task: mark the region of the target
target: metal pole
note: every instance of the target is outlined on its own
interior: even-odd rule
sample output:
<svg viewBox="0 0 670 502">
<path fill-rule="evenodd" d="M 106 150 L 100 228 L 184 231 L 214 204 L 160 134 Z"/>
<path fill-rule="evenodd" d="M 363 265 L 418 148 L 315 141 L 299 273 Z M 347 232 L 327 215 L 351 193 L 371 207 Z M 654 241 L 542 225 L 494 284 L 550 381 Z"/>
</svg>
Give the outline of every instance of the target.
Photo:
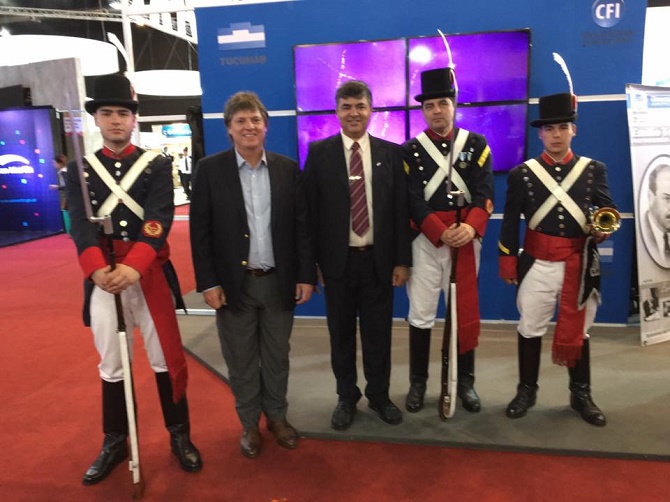
<svg viewBox="0 0 670 502">
<path fill-rule="evenodd" d="M 132 75 L 135 71 L 133 47 L 131 24 L 130 18 L 128 16 L 129 4 L 129 0 L 122 0 L 121 8 L 122 26 L 123 30 L 124 46 L 127 53 L 127 74 Z"/>
<path fill-rule="evenodd" d="M 123 34 L 123 41 L 126 54 L 125 57 L 127 66 L 126 70 L 126 74 L 130 81 L 133 82 L 133 75 L 135 71 L 134 57 L 131 22 L 128 15 L 129 5 L 129 0 L 122 0 L 121 7 L 121 11 Z M 139 123 L 136 122 L 135 128 L 133 132 L 133 142 L 138 145 L 141 145 Z"/>
</svg>

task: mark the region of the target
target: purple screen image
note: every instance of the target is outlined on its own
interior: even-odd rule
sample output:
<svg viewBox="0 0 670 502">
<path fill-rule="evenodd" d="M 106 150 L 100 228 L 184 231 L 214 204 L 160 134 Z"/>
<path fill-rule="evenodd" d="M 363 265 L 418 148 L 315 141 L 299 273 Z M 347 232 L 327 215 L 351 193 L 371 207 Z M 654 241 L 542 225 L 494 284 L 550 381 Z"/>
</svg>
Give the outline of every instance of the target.
<svg viewBox="0 0 670 502">
<path fill-rule="evenodd" d="M 340 131 L 340 125 L 336 115 L 332 114 L 299 115 L 297 118 L 299 161 L 302 168 L 307 156 L 309 143 L 336 134 Z M 380 112 L 373 112 L 368 129 L 371 135 L 399 144 L 405 142 L 405 111 L 382 111 Z"/>
<path fill-rule="evenodd" d="M 528 31 L 502 32 L 446 36 L 455 66 L 455 70 L 459 91 L 459 103 L 502 101 L 527 100 L 528 94 L 527 82 L 530 44 L 530 35 Z M 421 92 L 421 71 L 449 66 L 448 56 L 442 38 L 437 36 L 431 37 L 409 39 L 409 106 L 417 105 L 413 97 Z"/>
<path fill-rule="evenodd" d="M 508 171 L 525 160 L 526 104 L 511 104 L 509 105 L 462 107 L 457 108 L 456 126 L 484 135 L 491 149 L 493 161 L 492 165 L 493 171 Z M 413 138 L 426 128 L 421 110 L 410 110 L 410 133 Z"/>
<path fill-rule="evenodd" d="M 374 107 L 405 106 L 406 85 L 405 69 L 406 61 L 404 39 L 396 40 L 304 46 L 296 46 L 294 50 L 297 111 L 335 110 L 335 91 L 342 83 L 353 79 L 362 80 L 368 84 L 372 93 Z"/>
<path fill-rule="evenodd" d="M 402 106 L 403 110 L 374 113 L 370 128 L 371 134 L 402 144 L 405 140 L 405 120 L 410 122 L 410 136 L 414 136 L 425 127 L 420 110 L 407 110 L 419 104 L 412 98 L 421 92 L 420 73 L 424 70 L 448 66 L 448 56 L 441 36 L 388 41 L 296 46 L 294 50 L 295 59 L 299 160 L 304 164 L 308 142 L 337 133 L 340 127 L 333 113 L 306 116 L 300 112 L 335 110 L 335 89 L 344 81 L 353 78 L 364 80 L 372 87 L 374 109 Z M 486 136 L 493 153 L 493 171 L 507 171 L 525 160 L 530 34 L 528 30 L 513 31 L 455 35 L 447 37 L 455 64 L 459 88 L 459 103 L 471 104 L 505 102 L 509 104 L 490 106 L 462 106 L 458 108 L 457 124 Z"/>
<path fill-rule="evenodd" d="M 31 109 L 14 109 L 0 110 L 0 231 L 46 230 L 59 231 L 61 227 L 61 219 L 58 190 L 49 190 L 49 184 L 58 184 L 56 173 L 52 163 L 54 156 L 54 137 L 52 129 L 53 108 L 35 108 Z"/>
</svg>

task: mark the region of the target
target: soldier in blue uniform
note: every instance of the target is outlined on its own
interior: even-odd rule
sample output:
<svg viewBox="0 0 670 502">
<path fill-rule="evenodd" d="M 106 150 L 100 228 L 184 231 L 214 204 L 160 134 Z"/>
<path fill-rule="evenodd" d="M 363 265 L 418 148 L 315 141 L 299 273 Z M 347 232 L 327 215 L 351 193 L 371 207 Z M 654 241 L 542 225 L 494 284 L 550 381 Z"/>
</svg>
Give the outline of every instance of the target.
<svg viewBox="0 0 670 502">
<path fill-rule="evenodd" d="M 576 97 L 568 92 L 539 98 L 540 118 L 530 123 L 537 128 L 545 149 L 541 155 L 516 167 L 510 172 L 499 245 L 500 276 L 509 284 L 518 285 L 517 302 L 520 313 L 518 329 L 518 359 L 520 378 L 515 398 L 508 405 L 506 415 L 510 418 L 521 418 L 536 402 L 542 339 L 558 306 L 558 314 L 552 349 L 553 362 L 568 367 L 571 406 L 588 423 L 598 426 L 606 425 L 605 416 L 592 400 L 590 382 L 590 360 L 588 328 L 592 325 L 600 298 L 599 289 L 600 268 L 596 244 L 607 238 L 604 233 L 594 233 L 590 238 L 589 215 L 593 207 L 616 207 L 610 196 L 605 166 L 602 162 L 575 155 L 571 149 L 571 142 L 576 133 Z M 525 217 L 527 226 L 520 256 L 520 215 Z"/>
<path fill-rule="evenodd" d="M 489 217 L 493 209 L 493 185 L 491 152 L 484 136 L 454 126 L 456 91 L 451 70 L 444 68 L 424 71 L 421 75 L 422 92 L 414 98 L 422 104 L 422 112 L 428 128 L 402 145 L 407 172 L 411 223 L 416 235 L 412 245 L 413 267 L 407 289 L 410 303 L 408 319 L 410 347 L 410 387 L 406 400 L 406 410 L 417 413 L 423 406 L 428 372 L 431 330 L 435 322 L 440 291 L 448 293 L 452 263 L 452 249 L 458 249 L 458 258 L 456 267 L 458 327 L 458 395 L 465 409 L 477 413 L 482 405 L 474 387 L 474 350 L 477 345 L 480 325 L 477 289 L 477 275 L 481 245 Z M 466 204 L 462 211 L 460 224 L 456 224 L 456 201 L 448 193 L 447 173 L 450 158 L 453 162 L 451 190 L 463 190 Z"/>
<path fill-rule="evenodd" d="M 99 372 L 102 382 L 103 428 L 104 438 L 101 452 L 86 472 L 82 482 L 86 485 L 98 483 L 128 456 L 128 427 L 115 302 L 115 294 L 121 295 L 132 358 L 132 333 L 135 326 L 140 329 L 151 366 L 155 373 L 166 428 L 169 432 L 171 449 L 184 470 L 194 472 L 202 468 L 200 453 L 190 440 L 189 414 L 186 398 L 187 369 L 175 313 L 175 298 L 178 306 L 183 304 L 174 272 L 169 261 L 169 249 L 166 241 L 174 215 L 172 169 L 170 159 L 139 149 L 131 143 L 138 105 L 128 79 L 120 75 L 106 75 L 96 79 L 93 100 L 86 103 L 86 110 L 93 115 L 103 138 L 103 148 L 84 160 L 85 187 L 94 216 L 111 215 L 116 263 L 115 271 L 109 267 L 109 245 L 98 224 L 88 221 L 77 164 L 70 162 L 66 176 L 66 193 L 72 221 L 72 235 L 86 281 L 85 323 L 92 329 L 95 346 L 100 355 Z"/>
</svg>

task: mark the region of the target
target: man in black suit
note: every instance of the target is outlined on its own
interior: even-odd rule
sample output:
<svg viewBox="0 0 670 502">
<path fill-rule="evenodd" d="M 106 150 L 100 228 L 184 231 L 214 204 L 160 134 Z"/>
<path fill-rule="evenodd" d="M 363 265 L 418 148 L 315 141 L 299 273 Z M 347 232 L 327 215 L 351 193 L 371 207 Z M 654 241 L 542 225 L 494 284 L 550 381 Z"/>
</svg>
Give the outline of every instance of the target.
<svg viewBox="0 0 670 502">
<path fill-rule="evenodd" d="M 240 91 L 227 101 L 224 111 L 224 120 L 234 148 L 199 160 L 199 174 L 193 187 L 190 215 L 191 242 L 197 287 L 208 305 L 216 310 L 218 331 L 223 355 L 229 370 L 229 382 L 235 398 L 237 413 L 244 429 L 240 444 L 243 455 L 253 459 L 260 452 L 261 440 L 258 425 L 261 412 L 265 414 L 268 428 L 282 447 L 297 448 L 298 434 L 286 419 L 289 364 L 289 339 L 292 328 L 295 305 L 308 302 L 316 280 L 316 269 L 307 226 L 307 210 L 301 183 L 302 175 L 296 162 L 288 158 L 265 150 L 264 143 L 267 131 L 268 112 L 256 94 Z"/>
<path fill-rule="evenodd" d="M 324 282 L 328 324 L 331 344 L 331 363 L 337 382 L 338 404 L 332 415 L 331 426 L 337 430 L 345 430 L 351 425 L 361 393 L 357 385 L 356 356 L 356 322 L 359 317 L 364 371 L 367 382 L 365 392 L 370 407 L 386 423 L 397 424 L 402 421 L 402 413 L 389 399 L 393 297 L 393 287 L 402 286 L 408 279 L 411 260 L 406 185 L 400 146 L 371 136 L 366 132 L 372 110 L 371 91 L 364 82 L 350 81 L 340 86 L 336 93 L 337 116 L 341 126 L 341 133 L 311 144 L 305 166 L 306 183 L 318 265 Z"/>
</svg>

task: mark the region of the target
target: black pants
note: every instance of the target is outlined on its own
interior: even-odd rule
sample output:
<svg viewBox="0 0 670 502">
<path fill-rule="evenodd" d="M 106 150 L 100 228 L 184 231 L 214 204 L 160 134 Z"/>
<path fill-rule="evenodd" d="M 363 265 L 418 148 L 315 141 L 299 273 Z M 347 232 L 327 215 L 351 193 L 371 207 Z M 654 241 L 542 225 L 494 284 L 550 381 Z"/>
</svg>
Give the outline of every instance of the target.
<svg viewBox="0 0 670 502">
<path fill-rule="evenodd" d="M 325 294 L 327 317 L 331 346 L 331 363 L 337 382 L 337 392 L 341 399 L 356 401 L 362 394 L 357 386 L 356 347 L 357 317 L 360 324 L 361 341 L 364 373 L 367 383 L 365 394 L 369 399 L 388 397 L 391 361 L 391 342 L 393 299 L 393 288 L 390 275 L 386 281 L 379 281 L 375 267 L 373 250 L 362 251 L 350 250 L 348 266 L 344 277 L 339 279 L 325 278 Z"/>
<path fill-rule="evenodd" d="M 180 171 L 179 174 L 182 186 L 187 197 L 188 198 L 190 199 L 191 195 L 191 177 L 192 177 L 190 173 L 184 173 Z"/>
</svg>

